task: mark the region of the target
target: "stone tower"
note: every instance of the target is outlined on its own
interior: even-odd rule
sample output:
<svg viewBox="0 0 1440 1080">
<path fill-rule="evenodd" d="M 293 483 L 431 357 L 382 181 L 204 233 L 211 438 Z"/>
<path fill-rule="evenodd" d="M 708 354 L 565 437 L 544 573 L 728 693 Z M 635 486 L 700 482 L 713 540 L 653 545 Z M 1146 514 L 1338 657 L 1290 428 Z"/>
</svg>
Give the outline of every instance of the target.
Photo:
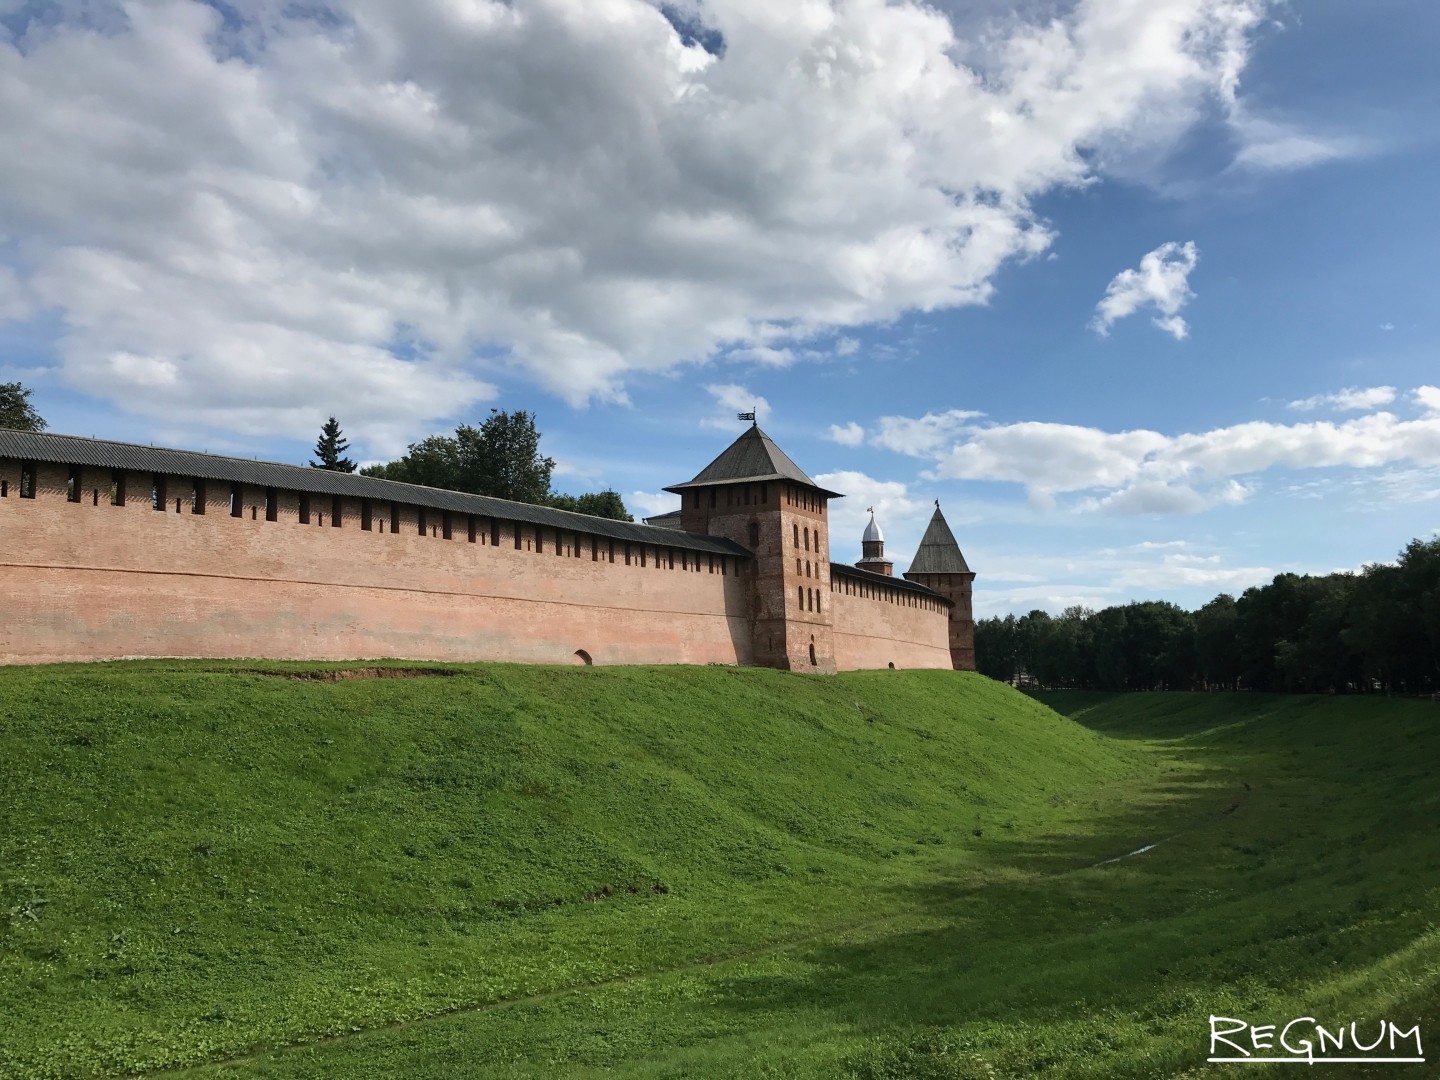
<svg viewBox="0 0 1440 1080">
<path fill-rule="evenodd" d="M 829 569 L 828 501 L 840 494 L 819 487 L 755 424 L 690 481 L 665 488 L 681 495 L 681 528 L 687 532 L 729 538 L 755 553 L 750 569 L 750 613 L 755 664 L 796 671 L 828 674 L 835 672 Z"/>
<path fill-rule="evenodd" d="M 869 508 L 870 518 L 862 537 L 862 557 L 855 565 L 861 569 L 893 577 L 893 563 L 884 557 L 884 541 L 883 532 L 876 521 L 873 508 Z"/>
<path fill-rule="evenodd" d="M 970 570 L 940 509 L 937 500 L 935 510 L 912 563 L 903 576 L 950 599 L 954 605 L 950 613 L 949 639 L 953 666 L 956 670 L 975 671 L 974 628 L 972 608 L 972 586 L 976 575 Z"/>
</svg>

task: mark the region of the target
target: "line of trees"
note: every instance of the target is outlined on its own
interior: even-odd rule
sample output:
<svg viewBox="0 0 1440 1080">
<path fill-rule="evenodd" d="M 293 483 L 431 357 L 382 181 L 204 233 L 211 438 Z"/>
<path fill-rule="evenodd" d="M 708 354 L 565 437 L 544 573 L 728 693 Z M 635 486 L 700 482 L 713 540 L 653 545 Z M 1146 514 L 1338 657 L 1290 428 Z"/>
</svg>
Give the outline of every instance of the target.
<svg viewBox="0 0 1440 1080">
<path fill-rule="evenodd" d="M 1279 574 L 1267 585 L 1249 588 L 1238 599 L 1223 593 L 1193 613 L 1167 602 L 1147 601 L 1095 610 L 1072 606 L 1056 618 L 1041 610 L 976 621 L 976 665 L 983 674 L 1005 681 L 1032 680 L 1042 686 L 1126 690 L 1237 688 L 1269 691 L 1433 693 L 1440 689 L 1440 538 L 1408 544 L 1394 564 L 1369 564 L 1359 573 L 1335 573 L 1323 576 Z"/>
</svg>

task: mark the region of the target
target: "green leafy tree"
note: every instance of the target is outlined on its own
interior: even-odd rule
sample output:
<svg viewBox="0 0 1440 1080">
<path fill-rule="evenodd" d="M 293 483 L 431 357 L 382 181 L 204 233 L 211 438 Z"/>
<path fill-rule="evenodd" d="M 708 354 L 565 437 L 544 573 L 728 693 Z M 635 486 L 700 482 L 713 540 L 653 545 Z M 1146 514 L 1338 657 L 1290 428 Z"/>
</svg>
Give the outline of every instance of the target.
<svg viewBox="0 0 1440 1080">
<path fill-rule="evenodd" d="M 29 400 L 33 391 L 18 382 L 0 384 L 0 428 L 34 432 L 44 431 L 47 427 L 46 422 L 34 409 Z"/>
<path fill-rule="evenodd" d="M 555 508 L 592 516 L 627 522 L 634 521 L 633 517 L 625 506 L 619 493 L 610 488 L 600 492 L 585 493 L 577 497 L 568 494 L 558 493 L 550 495 L 548 503 Z"/>
<path fill-rule="evenodd" d="M 1196 612 L 1194 616 L 1197 667 L 1200 678 L 1208 688 L 1235 689 L 1240 675 L 1240 659 L 1237 638 L 1236 600 L 1228 594 L 1220 594 Z"/>
<path fill-rule="evenodd" d="M 356 469 L 356 463 L 344 455 L 349 445 L 336 418 L 332 415 L 323 426 L 315 447 L 314 453 L 319 460 L 312 460 L 309 465 L 313 468 L 346 473 L 353 473 Z"/>
<path fill-rule="evenodd" d="M 401 459 L 361 470 L 363 475 L 534 504 L 549 504 L 551 497 L 550 485 L 555 462 L 539 452 L 540 437 L 532 414 L 522 410 L 509 413 L 494 409 L 480 426 L 458 425 L 453 436 L 436 435 L 412 445 Z"/>
</svg>

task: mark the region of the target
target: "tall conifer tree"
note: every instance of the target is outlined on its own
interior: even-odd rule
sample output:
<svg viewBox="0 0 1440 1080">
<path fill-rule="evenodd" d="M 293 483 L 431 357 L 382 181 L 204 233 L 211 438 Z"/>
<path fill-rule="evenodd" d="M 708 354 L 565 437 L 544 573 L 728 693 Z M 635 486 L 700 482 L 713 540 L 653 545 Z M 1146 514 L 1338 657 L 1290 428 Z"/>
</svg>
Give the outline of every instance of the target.
<svg viewBox="0 0 1440 1080">
<path fill-rule="evenodd" d="M 347 473 L 353 473 L 356 469 L 356 463 L 344 455 L 349 445 L 336 418 L 332 415 L 323 427 L 314 451 L 318 461 L 312 460 L 309 465 L 314 468 Z"/>
</svg>

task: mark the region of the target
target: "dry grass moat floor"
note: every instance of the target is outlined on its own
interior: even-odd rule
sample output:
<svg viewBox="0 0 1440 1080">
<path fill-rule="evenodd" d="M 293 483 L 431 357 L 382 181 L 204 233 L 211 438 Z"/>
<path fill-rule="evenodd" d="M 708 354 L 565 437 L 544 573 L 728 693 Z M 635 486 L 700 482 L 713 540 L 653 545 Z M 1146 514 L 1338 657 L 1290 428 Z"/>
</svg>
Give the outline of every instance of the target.
<svg viewBox="0 0 1440 1080">
<path fill-rule="evenodd" d="M 887 671 L 816 678 L 755 669 L 227 663 L 208 661 L 0 668 L 0 1078 L 140 1076 L 421 1078 L 676 1077 L 892 1078 L 1221 1076 L 1235 1066 L 1207 1065 L 1211 1014 L 1277 1024 L 1308 1015 L 1331 1027 L 1356 1021 L 1367 1044 L 1383 1019 L 1440 1041 L 1440 705 L 1396 699 L 1177 694 L 1051 694 L 1037 701 L 973 674 Z M 1366 1066 L 1325 1065 L 1326 1077 L 1365 1075 Z M 1404 1066 L 1372 1066 L 1373 1076 L 1409 1076 Z"/>
</svg>

